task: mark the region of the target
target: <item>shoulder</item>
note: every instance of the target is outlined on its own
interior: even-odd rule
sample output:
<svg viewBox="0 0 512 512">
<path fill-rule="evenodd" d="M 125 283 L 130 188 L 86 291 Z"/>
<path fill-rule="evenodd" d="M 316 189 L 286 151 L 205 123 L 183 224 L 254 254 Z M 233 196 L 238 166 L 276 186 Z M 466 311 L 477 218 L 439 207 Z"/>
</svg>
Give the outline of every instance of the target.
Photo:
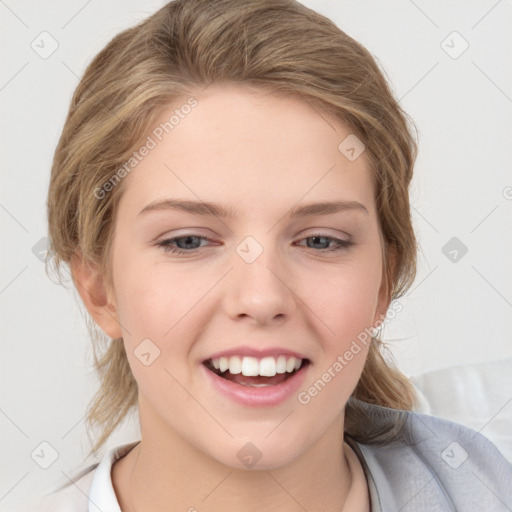
<svg viewBox="0 0 512 512">
<path fill-rule="evenodd" d="M 59 487 L 53 491 L 31 502 L 23 509 L 15 512 L 88 512 L 89 508 L 89 496 L 96 469 L 99 464 L 95 464 L 72 477 L 70 482 Z"/>
<path fill-rule="evenodd" d="M 114 462 L 130 451 L 140 441 L 136 441 L 111 448 L 105 453 L 100 462 L 94 464 L 70 477 L 61 485 L 44 496 L 29 504 L 28 508 L 15 512 L 89 512 L 89 510 L 101 510 L 115 512 L 120 510 L 113 487 L 111 476 L 111 472 Z"/>
<path fill-rule="evenodd" d="M 381 510 L 421 511 L 426 510 L 460 510 L 466 512 L 480 510 L 498 512 L 512 509 L 512 466 L 492 443 L 477 431 L 445 419 L 409 411 L 398 411 L 388 408 L 364 404 L 365 411 L 370 420 L 377 424 L 381 431 L 386 430 L 392 433 L 388 440 L 372 443 L 357 442 L 369 482 L 374 491 L 374 499 L 380 502 Z"/>
</svg>

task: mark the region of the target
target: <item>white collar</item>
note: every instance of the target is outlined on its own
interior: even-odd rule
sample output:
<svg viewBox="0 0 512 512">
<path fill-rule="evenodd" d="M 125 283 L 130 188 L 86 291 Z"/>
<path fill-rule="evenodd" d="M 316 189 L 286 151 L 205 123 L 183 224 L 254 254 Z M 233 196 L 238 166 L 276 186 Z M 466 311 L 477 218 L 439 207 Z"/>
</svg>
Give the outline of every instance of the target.
<svg viewBox="0 0 512 512">
<path fill-rule="evenodd" d="M 110 449 L 106 453 L 97 467 L 95 471 L 89 494 L 89 505 L 88 512 L 122 512 L 115 493 L 113 486 L 111 473 L 113 465 L 116 461 L 125 455 L 136 445 L 141 441 L 137 441 L 118 446 Z"/>
</svg>

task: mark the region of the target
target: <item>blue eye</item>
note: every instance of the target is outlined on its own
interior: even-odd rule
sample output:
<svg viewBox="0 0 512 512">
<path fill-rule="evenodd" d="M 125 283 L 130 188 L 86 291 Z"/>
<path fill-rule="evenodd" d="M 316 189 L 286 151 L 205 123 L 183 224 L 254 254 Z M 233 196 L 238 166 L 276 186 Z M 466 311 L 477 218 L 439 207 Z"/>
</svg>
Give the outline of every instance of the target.
<svg viewBox="0 0 512 512">
<path fill-rule="evenodd" d="M 339 239 L 337 238 L 320 235 L 312 235 L 302 240 L 315 240 L 314 244 L 318 244 L 322 245 L 326 242 L 319 242 L 318 240 L 326 241 L 329 246 L 330 242 L 334 242 L 334 246 L 324 248 L 320 248 L 320 250 L 332 252 L 337 251 L 348 248 L 355 244 L 352 241 Z M 310 244 L 306 244 L 308 248 L 313 248 Z"/>
<path fill-rule="evenodd" d="M 187 235 L 185 236 L 172 238 L 161 241 L 157 245 L 164 248 L 165 253 L 180 254 L 189 254 L 195 252 L 197 249 L 197 247 L 189 247 L 189 245 L 195 245 L 193 241 L 202 240 L 208 240 L 208 238 L 197 235 Z M 170 244 L 175 244 L 184 246 L 186 247 L 175 247 Z"/>
<path fill-rule="evenodd" d="M 166 253 L 181 255 L 186 254 L 195 254 L 201 246 L 196 244 L 202 240 L 208 241 L 208 238 L 198 235 L 189 235 L 167 239 L 160 241 L 156 245 L 163 248 Z M 344 250 L 356 244 L 350 240 L 344 240 L 319 234 L 315 234 L 300 240 L 314 240 L 313 244 L 307 244 L 308 248 L 316 249 L 320 252 L 334 252 Z M 327 245 L 327 247 L 312 247 L 312 245 Z"/>
</svg>

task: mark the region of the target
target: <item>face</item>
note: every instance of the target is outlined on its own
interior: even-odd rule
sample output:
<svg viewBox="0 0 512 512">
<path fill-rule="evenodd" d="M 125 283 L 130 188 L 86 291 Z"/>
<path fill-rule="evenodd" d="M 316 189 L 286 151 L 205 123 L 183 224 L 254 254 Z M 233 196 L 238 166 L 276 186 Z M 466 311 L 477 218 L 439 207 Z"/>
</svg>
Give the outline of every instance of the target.
<svg viewBox="0 0 512 512">
<path fill-rule="evenodd" d="M 372 182 L 365 153 L 351 161 L 337 147 L 352 132 L 346 125 L 322 116 L 309 105 L 291 97 L 279 98 L 241 86 L 215 85 L 194 96 L 198 103 L 169 133 L 149 134 L 156 144 L 126 178 L 124 194 L 120 200 L 113 245 L 113 302 L 132 371 L 138 384 L 142 439 L 175 439 L 230 467 L 247 467 L 247 457 L 260 457 L 259 467 L 271 468 L 281 466 L 304 454 L 332 430 L 342 429 L 344 405 L 358 382 L 368 349 L 360 342 L 356 351 L 353 342 L 385 313 L 387 305 L 382 297 L 382 258 Z M 165 123 L 184 102 L 168 106 L 155 124 Z M 326 209 L 304 206 L 337 201 L 343 207 Z"/>
</svg>

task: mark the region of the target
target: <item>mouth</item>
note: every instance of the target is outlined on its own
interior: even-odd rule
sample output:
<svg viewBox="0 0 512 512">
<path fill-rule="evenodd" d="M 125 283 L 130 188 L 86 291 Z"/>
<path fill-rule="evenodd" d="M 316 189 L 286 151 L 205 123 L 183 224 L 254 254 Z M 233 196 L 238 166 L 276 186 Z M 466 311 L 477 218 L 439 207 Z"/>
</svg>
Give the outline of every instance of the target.
<svg viewBox="0 0 512 512">
<path fill-rule="evenodd" d="M 281 355 L 277 357 L 268 357 L 260 358 L 245 356 L 235 356 L 210 359 L 203 362 L 204 366 L 211 372 L 221 378 L 239 385 L 253 388 L 262 387 L 276 386 L 285 382 L 290 379 L 298 373 L 303 371 L 310 363 L 309 359 L 305 358 L 303 359 L 291 356 Z"/>
<path fill-rule="evenodd" d="M 277 405 L 293 397 L 306 378 L 308 367 L 312 364 L 309 359 L 291 356 L 290 354 L 282 354 L 276 353 L 274 357 L 257 357 L 237 355 L 233 355 L 226 357 L 216 357 L 204 360 L 202 366 L 214 390 L 227 398 L 244 406 L 265 407 Z"/>
</svg>

